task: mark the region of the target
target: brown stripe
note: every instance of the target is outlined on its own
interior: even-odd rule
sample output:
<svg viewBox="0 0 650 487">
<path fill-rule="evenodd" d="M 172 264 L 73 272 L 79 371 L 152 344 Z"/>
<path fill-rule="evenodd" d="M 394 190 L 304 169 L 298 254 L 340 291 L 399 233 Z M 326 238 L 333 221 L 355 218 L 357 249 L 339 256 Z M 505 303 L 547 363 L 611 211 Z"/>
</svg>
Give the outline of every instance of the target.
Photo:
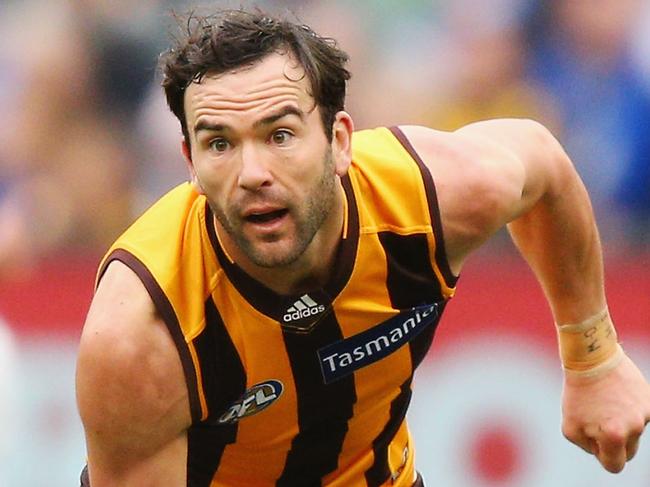
<svg viewBox="0 0 650 487">
<path fill-rule="evenodd" d="M 349 176 L 346 175 L 341 178 L 341 183 L 345 192 L 348 206 L 347 217 L 347 233 L 346 238 L 341 241 L 333 268 L 334 272 L 329 281 L 324 288 L 327 293 L 333 297 L 337 296 L 346 285 L 353 271 L 357 252 L 359 237 L 359 219 L 358 208 L 355 194 Z"/>
<path fill-rule="evenodd" d="M 217 426 L 202 424 L 194 424 L 188 429 L 187 478 L 186 487 L 210 487 L 221 460 L 225 447 L 236 440 L 238 425 Z"/>
<path fill-rule="evenodd" d="M 444 309 L 445 303 L 439 281 L 432 269 L 430 263 L 430 255 L 425 234 L 399 235 L 388 232 L 382 232 L 377 235 L 386 254 L 387 264 L 387 276 L 386 285 L 393 308 L 403 310 L 425 304 L 439 303 L 441 316 Z M 430 325 L 415 338 L 409 342 L 413 370 L 418 366 L 430 348 L 438 322 Z"/>
<path fill-rule="evenodd" d="M 391 132 L 398 140 L 416 163 L 418 165 L 425 188 L 431 221 L 436 242 L 435 259 L 448 287 L 454 287 L 456 283 L 457 278 L 450 269 L 445 249 L 443 233 L 436 189 L 433 178 L 428 168 L 405 135 L 398 126 L 394 126 L 389 128 Z"/>
<path fill-rule="evenodd" d="M 218 424 L 218 418 L 227 411 L 232 404 L 242 397 L 246 390 L 247 378 L 245 367 L 237 349 L 227 329 L 213 297 L 209 296 L 205 303 L 204 312 L 206 325 L 204 329 L 193 341 L 199 364 L 202 380 L 202 389 L 206 398 L 208 414 L 205 422 Z"/>
<path fill-rule="evenodd" d="M 198 422 L 201 418 L 201 409 L 196 380 L 196 371 L 178 319 L 168 298 L 147 267 L 134 255 L 123 249 L 116 249 L 106 258 L 99 274 L 98 283 L 111 261 L 120 261 L 128 267 L 139 277 L 154 303 L 157 310 L 168 328 L 180 357 L 187 385 L 191 414 L 193 422 Z"/>
<path fill-rule="evenodd" d="M 420 305 L 442 301 L 444 298 L 439 280 L 430 263 L 430 253 L 425 233 L 406 235 L 401 235 L 390 232 L 378 232 L 378 238 L 386 256 L 387 274 L 386 284 L 393 307 L 399 310 L 404 310 Z"/>
<path fill-rule="evenodd" d="M 336 470 L 345 438 L 348 432 L 348 422 L 354 413 L 354 405 L 357 401 L 354 375 L 350 375 L 330 384 L 324 384 L 317 353 L 319 348 L 342 339 L 343 333 L 334 313 L 331 312 L 325 316 L 320 324 L 309 333 L 301 334 L 283 330 L 283 336 L 293 375 L 296 388 L 299 433 L 292 440 L 291 448 L 288 452 L 282 474 L 276 483 L 276 487 L 289 487 L 300 486 L 309 487 L 322 485 L 322 478 Z"/>
<path fill-rule="evenodd" d="M 430 264 L 430 256 L 425 234 L 397 235 L 390 232 L 382 232 L 377 235 L 386 255 L 387 271 L 386 286 L 393 309 L 403 310 L 424 304 L 443 303 L 443 298 L 439 282 Z M 388 449 L 405 417 L 411 397 L 411 383 L 413 372 L 428 350 L 439 322 L 440 315 L 436 322 L 432 323 L 415 338 L 409 342 L 412 372 L 402 385 L 399 393 L 391 404 L 389 419 L 381 432 L 373 441 L 374 463 L 365 473 L 368 487 L 376 487 L 384 484 L 391 475 L 388 460 Z"/>
<path fill-rule="evenodd" d="M 214 301 L 213 297 L 209 297 L 205 304 L 206 327 L 193 341 L 200 365 L 203 389 L 208 406 L 208 417 L 204 423 L 194 425 L 188 432 L 188 487 L 209 487 L 218 469 L 226 446 L 236 441 L 239 423 L 219 424 L 218 419 L 234 403 L 243 396 L 246 390 L 246 372 L 240 357 Z"/>
<path fill-rule="evenodd" d="M 389 420 L 382 431 L 373 442 L 374 461 L 372 466 L 365 472 L 365 476 L 368 487 L 378 487 L 382 485 L 390 478 L 391 474 L 388 461 L 388 446 L 397 433 L 405 417 L 410 401 L 412 392 L 411 388 L 412 374 L 402 385 L 399 393 L 395 399 L 391 403 Z"/>
</svg>

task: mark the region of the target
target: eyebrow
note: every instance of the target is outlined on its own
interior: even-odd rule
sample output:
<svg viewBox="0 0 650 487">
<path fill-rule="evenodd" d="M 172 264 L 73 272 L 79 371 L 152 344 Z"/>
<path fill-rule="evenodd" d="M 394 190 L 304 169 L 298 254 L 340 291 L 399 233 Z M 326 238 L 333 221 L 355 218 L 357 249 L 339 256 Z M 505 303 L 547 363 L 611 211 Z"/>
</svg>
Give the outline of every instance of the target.
<svg viewBox="0 0 650 487">
<path fill-rule="evenodd" d="M 302 121 L 304 120 L 305 116 L 304 112 L 297 107 L 289 105 L 282 108 L 276 112 L 269 115 L 253 123 L 253 127 L 257 128 L 270 125 L 279 120 L 287 116 L 293 115 L 298 117 Z M 231 129 L 230 125 L 218 123 L 214 124 L 204 120 L 198 120 L 194 127 L 195 134 L 197 134 L 201 131 L 222 132 Z"/>
</svg>

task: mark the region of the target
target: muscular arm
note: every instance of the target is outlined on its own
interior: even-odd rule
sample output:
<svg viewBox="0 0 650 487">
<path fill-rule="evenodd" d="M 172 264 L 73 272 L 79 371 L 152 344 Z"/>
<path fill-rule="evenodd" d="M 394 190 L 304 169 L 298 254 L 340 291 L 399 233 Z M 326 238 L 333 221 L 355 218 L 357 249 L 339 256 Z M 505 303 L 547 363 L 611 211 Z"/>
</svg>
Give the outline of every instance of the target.
<svg viewBox="0 0 650 487">
<path fill-rule="evenodd" d="M 522 171 L 521 181 L 511 177 L 510 183 L 521 189 L 521 197 L 505 211 L 504 218 L 515 243 L 538 277 L 547 297 L 557 323 L 571 323 L 580 321 L 602 310 L 605 305 L 601 248 L 597 229 L 588 195 L 573 165 L 559 143 L 544 127 L 531 121 L 511 120 L 503 120 L 469 125 L 457 133 L 465 139 L 491 140 L 501 150 L 513 152 L 510 159 Z M 500 173 L 498 165 L 494 173 Z"/>
<path fill-rule="evenodd" d="M 507 225 L 514 241 L 541 282 L 557 324 L 580 323 L 601 312 L 606 305 L 601 248 L 589 197 L 569 158 L 551 134 L 539 124 L 522 120 L 494 120 L 469 125 L 453 133 L 440 132 L 420 127 L 403 127 L 404 132 L 432 172 L 437 188 L 447 254 L 453 271 L 458 272 L 469 254 L 500 228 Z M 650 386 L 629 358 L 625 356 L 599 375 L 565 373 L 563 400 L 563 431 L 568 439 L 595 455 L 607 470 L 617 473 L 636 452 L 640 435 L 650 418 Z"/>
<path fill-rule="evenodd" d="M 541 282 L 557 322 L 576 322 L 601 310 L 605 303 L 601 253 L 598 233 L 587 193 L 571 162 L 555 138 L 542 126 L 532 121 L 504 119 L 471 124 L 453 133 L 439 132 L 420 127 L 407 127 L 403 129 L 429 167 L 437 183 L 447 252 L 453 270 L 458 272 L 468 255 L 500 228 L 507 225 L 513 239 Z"/>
<path fill-rule="evenodd" d="M 134 273 L 120 262 L 112 262 L 104 275 L 93 300 L 83 331 L 78 357 L 76 382 L 78 407 L 85 430 L 91 487 L 167 486 L 186 486 L 186 430 L 190 423 L 190 414 L 185 383 L 179 358 L 165 325 L 157 316 L 152 302 L 142 284 Z"/>
</svg>

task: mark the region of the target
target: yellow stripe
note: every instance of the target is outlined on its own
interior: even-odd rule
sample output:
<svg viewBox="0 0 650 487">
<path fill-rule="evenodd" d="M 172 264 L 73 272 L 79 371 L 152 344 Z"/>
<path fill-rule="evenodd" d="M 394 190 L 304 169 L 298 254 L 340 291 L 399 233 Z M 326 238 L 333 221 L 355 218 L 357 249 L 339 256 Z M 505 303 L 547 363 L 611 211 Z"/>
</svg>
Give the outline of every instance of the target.
<svg viewBox="0 0 650 487">
<path fill-rule="evenodd" d="M 343 227 L 342 238 L 345 239 L 347 238 L 348 232 L 349 217 L 348 210 L 349 212 L 347 196 L 345 195 L 345 191 L 341 185 L 341 192 L 343 193 L 344 215 Z"/>
<path fill-rule="evenodd" d="M 402 157 L 410 162 L 412 168 L 417 170 L 417 181 L 420 189 L 417 194 L 428 228 L 422 233 L 426 233 L 431 257 L 430 260 L 435 274 L 440 282 L 441 288 L 445 298 L 449 298 L 453 296 L 455 292 L 455 287 L 450 287 L 439 267 L 439 263 L 436 259 L 436 248 L 438 243 L 433 232 L 433 225 L 432 216 L 429 211 L 429 207 L 425 184 L 417 164 L 411 155 L 401 143 L 386 127 L 380 130 L 384 132 L 391 142 L 391 147 L 401 153 Z M 397 229 L 393 228 L 392 231 L 406 236 L 409 232 L 402 233 Z M 400 230 L 404 232 L 404 229 Z"/>
</svg>

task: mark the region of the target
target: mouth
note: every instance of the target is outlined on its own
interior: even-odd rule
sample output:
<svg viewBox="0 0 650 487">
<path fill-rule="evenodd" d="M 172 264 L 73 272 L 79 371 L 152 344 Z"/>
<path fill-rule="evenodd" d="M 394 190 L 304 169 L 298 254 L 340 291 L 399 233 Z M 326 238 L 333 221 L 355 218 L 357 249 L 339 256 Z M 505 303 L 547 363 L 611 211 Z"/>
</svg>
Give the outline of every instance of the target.
<svg viewBox="0 0 650 487">
<path fill-rule="evenodd" d="M 266 212 L 256 212 L 248 214 L 244 218 L 247 222 L 257 224 L 266 224 L 271 223 L 277 221 L 281 219 L 288 213 L 288 209 L 285 208 Z"/>
</svg>

